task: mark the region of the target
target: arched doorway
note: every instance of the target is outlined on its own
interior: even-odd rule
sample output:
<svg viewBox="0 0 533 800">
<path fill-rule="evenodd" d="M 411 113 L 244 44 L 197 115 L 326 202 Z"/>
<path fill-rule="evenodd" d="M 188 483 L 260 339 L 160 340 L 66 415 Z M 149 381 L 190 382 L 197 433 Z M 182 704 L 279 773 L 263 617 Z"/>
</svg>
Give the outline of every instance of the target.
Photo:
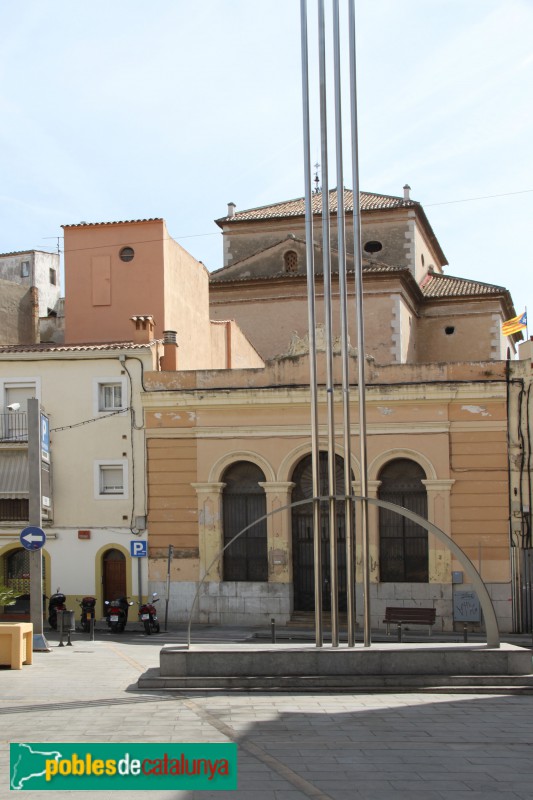
<svg viewBox="0 0 533 800">
<path fill-rule="evenodd" d="M 379 516 L 380 582 L 427 582 L 429 577 L 428 560 L 428 536 L 426 530 L 412 521 L 387 509 L 380 508 Z M 422 480 L 426 478 L 424 471 L 420 465 L 408 459 L 395 459 L 384 466 L 378 476 L 381 483 L 378 494 L 378 499 L 397 504 L 427 519 L 427 492 Z"/>
<path fill-rule="evenodd" d="M 4 554 L 3 559 L 3 577 L 0 582 L 20 595 L 16 600 L 14 604 L 3 608 L 4 614 L 9 615 L 24 615 L 26 616 L 30 614 L 30 551 L 21 547 L 12 550 Z M 45 559 L 43 556 L 42 563 L 42 568 L 43 590 L 45 585 Z M 45 604 L 45 599 L 43 595 L 43 607 Z"/>
<path fill-rule="evenodd" d="M 127 595 L 126 570 L 126 560 L 124 554 L 117 549 L 113 548 L 108 550 L 104 553 L 102 558 L 103 572 L 103 601 L 108 600 L 112 600 L 118 597 Z M 105 605 L 103 610 L 105 612 Z"/>
<path fill-rule="evenodd" d="M 228 544 L 235 535 L 253 522 L 266 514 L 266 499 L 264 489 L 258 484 L 265 481 L 264 472 L 255 464 L 244 460 L 231 465 L 225 472 L 221 480 L 226 484 L 223 493 L 223 517 L 224 545 Z M 268 582 L 268 556 L 266 520 L 253 526 L 228 547 L 223 556 L 223 581 Z"/>
<path fill-rule="evenodd" d="M 312 504 L 308 503 L 292 509 L 292 543 L 294 606 L 294 611 L 314 611 L 314 561 L 313 538 L 313 513 Z M 322 581 L 323 597 L 323 608 L 328 611 L 331 605 L 330 588 L 330 546 L 328 502 L 321 502 Z M 343 504 L 338 502 L 336 506 L 338 554 L 338 567 L 339 611 L 345 611 L 347 606 L 346 589 L 345 513 Z M 313 497 L 312 482 L 312 460 L 310 455 L 304 458 L 296 465 L 291 480 L 296 484 L 292 496 L 293 503 Z M 319 455 L 320 496 L 328 496 L 328 454 L 322 451 Z M 336 495 L 344 495 L 344 460 L 336 454 L 335 459 L 336 483 Z"/>
</svg>

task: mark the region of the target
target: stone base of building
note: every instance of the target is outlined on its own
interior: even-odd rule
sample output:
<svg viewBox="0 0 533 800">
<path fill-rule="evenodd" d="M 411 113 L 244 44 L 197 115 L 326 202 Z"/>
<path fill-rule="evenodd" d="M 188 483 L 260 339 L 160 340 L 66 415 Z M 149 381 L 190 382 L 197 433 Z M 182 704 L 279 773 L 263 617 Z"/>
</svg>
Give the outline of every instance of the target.
<svg viewBox="0 0 533 800">
<path fill-rule="evenodd" d="M 170 623 L 187 623 L 193 609 L 192 622 L 206 624 L 256 626 L 269 625 L 273 618 L 277 626 L 286 625 L 297 610 L 293 609 L 293 592 L 291 584 L 258 582 L 206 582 L 198 589 L 197 582 L 172 582 L 170 589 L 168 616 Z M 389 606 L 410 606 L 431 607 L 436 609 L 435 633 L 463 630 L 465 624 L 470 631 L 484 630 L 482 617 L 474 590 L 467 584 L 407 583 L 372 583 L 370 589 L 371 629 L 376 630 L 384 629 L 385 610 Z M 512 632 L 512 608 L 510 583 L 493 583 L 486 585 L 494 605 L 500 632 Z M 358 630 L 363 628 L 363 592 L 361 584 L 356 585 L 356 617 Z M 166 597 L 166 585 L 162 582 L 150 582 L 150 591 L 157 591 L 162 599 Z"/>
</svg>

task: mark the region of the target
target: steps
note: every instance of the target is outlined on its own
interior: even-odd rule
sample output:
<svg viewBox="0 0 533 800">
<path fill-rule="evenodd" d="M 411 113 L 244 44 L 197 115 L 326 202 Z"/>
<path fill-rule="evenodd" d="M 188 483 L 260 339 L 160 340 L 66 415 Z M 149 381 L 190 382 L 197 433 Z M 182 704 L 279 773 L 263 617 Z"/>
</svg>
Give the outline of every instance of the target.
<svg viewBox="0 0 533 800">
<path fill-rule="evenodd" d="M 533 675 L 531 650 L 506 643 L 499 648 L 489 648 L 486 644 L 430 643 L 379 643 L 370 648 L 360 646 L 335 648 L 328 646 L 317 648 L 311 643 L 295 643 L 273 644 L 246 642 L 241 643 L 198 644 L 189 648 L 185 645 L 167 644 L 161 649 L 159 669 L 151 669 L 139 678 L 138 688 L 189 691 L 246 691 L 287 692 L 406 692 L 414 691 L 506 693 L 533 693 Z"/>
<path fill-rule="evenodd" d="M 197 691 L 208 692 L 225 691 L 291 693 L 297 692 L 320 693 L 400 693 L 421 692 L 428 693 L 533 694 L 533 675 L 397 675 L 319 676 L 313 675 L 261 676 L 199 676 L 161 677 L 159 669 L 150 669 L 140 677 L 137 686 L 141 690 Z"/>
</svg>

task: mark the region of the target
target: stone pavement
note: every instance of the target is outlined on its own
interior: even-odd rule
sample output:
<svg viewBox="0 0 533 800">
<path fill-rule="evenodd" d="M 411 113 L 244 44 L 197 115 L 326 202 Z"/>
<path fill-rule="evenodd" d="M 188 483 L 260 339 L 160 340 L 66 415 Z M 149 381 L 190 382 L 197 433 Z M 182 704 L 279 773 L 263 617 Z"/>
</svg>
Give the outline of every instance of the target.
<svg viewBox="0 0 533 800">
<path fill-rule="evenodd" d="M 237 800 L 345 800 L 349 798 L 412 800 L 512 800 L 533 798 L 533 695 L 420 694 L 306 693 L 193 693 L 137 691 L 136 680 L 147 668 L 158 666 L 160 645 L 177 639 L 169 634 L 150 637 L 129 631 L 121 636 L 99 631 L 94 642 L 79 634 L 73 635 L 73 646 L 58 647 L 57 634 L 47 635 L 52 652 L 34 654 L 34 664 L 19 671 L 0 670 L 0 800 L 13 796 L 9 791 L 9 742 L 237 742 L 239 755 L 239 790 L 229 792 L 143 791 L 143 800 L 186 800 L 233 797 Z M 131 792 L 99 791 L 96 800 L 131 798 Z M 245 637 L 237 631 L 219 631 L 213 638 L 235 640 Z M 21 795 L 31 800 L 51 797 L 48 791 L 26 791 Z M 59 796 L 88 798 L 88 792 L 62 791 Z"/>
</svg>

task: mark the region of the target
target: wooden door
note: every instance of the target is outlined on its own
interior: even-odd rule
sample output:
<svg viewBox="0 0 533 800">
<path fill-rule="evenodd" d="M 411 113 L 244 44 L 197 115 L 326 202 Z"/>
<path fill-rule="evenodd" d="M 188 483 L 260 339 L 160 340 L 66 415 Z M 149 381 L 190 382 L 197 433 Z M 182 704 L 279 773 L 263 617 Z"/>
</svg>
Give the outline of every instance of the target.
<svg viewBox="0 0 533 800">
<path fill-rule="evenodd" d="M 127 591 L 126 580 L 126 560 L 124 554 L 114 548 L 106 552 L 103 557 L 103 589 L 104 591 L 103 600 L 113 600 L 121 596 L 126 596 Z"/>
</svg>

